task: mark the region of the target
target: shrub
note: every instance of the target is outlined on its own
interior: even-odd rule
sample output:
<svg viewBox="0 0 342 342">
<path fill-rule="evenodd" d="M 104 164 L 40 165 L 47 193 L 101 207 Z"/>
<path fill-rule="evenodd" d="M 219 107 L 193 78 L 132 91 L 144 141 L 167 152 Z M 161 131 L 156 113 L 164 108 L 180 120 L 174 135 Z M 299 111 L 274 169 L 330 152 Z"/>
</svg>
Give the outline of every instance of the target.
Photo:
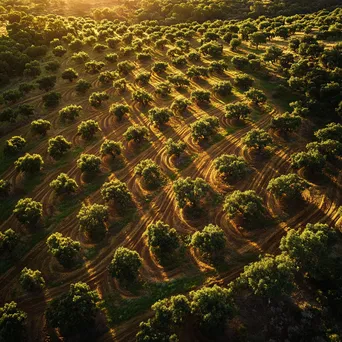
<svg viewBox="0 0 342 342">
<path fill-rule="evenodd" d="M 13 137 L 6 141 L 4 147 L 4 154 L 7 156 L 11 156 L 17 154 L 23 150 L 27 143 L 25 139 L 23 137 L 19 136 L 13 136 Z"/>
<path fill-rule="evenodd" d="M 288 113 L 283 113 L 285 114 L 279 114 L 272 118 L 271 123 L 271 128 L 281 131 L 286 133 L 291 132 L 299 128 L 302 122 L 301 117 L 292 115 Z"/>
<path fill-rule="evenodd" d="M 9 181 L 2 179 L 0 179 L 0 198 L 3 198 L 8 197 L 11 189 L 11 183 Z"/>
<path fill-rule="evenodd" d="M 25 322 L 28 315 L 23 311 L 18 309 L 16 302 L 13 301 L 9 303 L 5 303 L 3 307 L 0 307 L 0 340 L 9 342 L 22 341 L 24 338 L 25 326 Z"/>
<path fill-rule="evenodd" d="M 235 119 L 237 120 L 244 119 L 248 118 L 246 117 L 251 114 L 251 110 L 248 105 L 242 102 L 236 102 L 234 103 L 228 104 L 226 107 L 226 112 L 225 116 L 230 119 Z"/>
<path fill-rule="evenodd" d="M 167 224 L 159 220 L 159 221 L 150 224 L 147 228 L 146 234 L 148 247 L 150 248 L 150 250 L 158 256 L 161 257 L 166 254 L 170 254 L 174 252 L 180 245 L 178 233 L 177 233 L 176 229 L 172 228 Z"/>
<path fill-rule="evenodd" d="M 171 105 L 171 110 L 177 113 L 181 113 L 184 112 L 191 103 L 188 99 L 182 96 L 178 96 L 180 97 L 175 98 Z"/>
<path fill-rule="evenodd" d="M 55 192 L 58 195 L 66 194 L 69 195 L 76 192 L 78 188 L 78 184 L 75 180 L 64 173 L 60 173 L 58 177 L 54 180 L 50 182 L 50 186 Z"/>
<path fill-rule="evenodd" d="M 118 180 L 113 180 L 103 184 L 101 191 L 101 194 L 104 200 L 107 202 L 113 201 L 120 209 L 124 209 L 132 205 L 132 195 L 130 191 L 128 189 L 126 184 Z"/>
<path fill-rule="evenodd" d="M 39 202 L 35 201 L 31 198 L 23 198 L 18 201 L 13 211 L 14 216 L 15 216 L 20 223 L 29 225 L 33 225 L 37 223 L 41 218 L 43 213 L 43 205 Z"/>
<path fill-rule="evenodd" d="M 268 146 L 268 145 L 272 144 L 272 139 L 270 135 L 265 131 L 262 129 L 253 129 L 246 134 L 242 141 L 249 148 L 255 148 L 259 150 L 261 150 Z"/>
<path fill-rule="evenodd" d="M 109 266 L 109 270 L 112 276 L 121 280 L 131 281 L 136 279 L 138 275 L 139 268 L 141 267 L 142 261 L 138 253 L 127 248 L 118 247 L 115 252 L 112 260 Z"/>
<path fill-rule="evenodd" d="M 125 114 L 129 113 L 129 106 L 124 104 L 118 103 L 114 104 L 112 104 L 109 110 L 109 113 L 116 116 L 116 117 L 120 122 L 122 119 Z"/>
<path fill-rule="evenodd" d="M 240 216 L 247 221 L 251 223 L 251 221 L 259 219 L 265 211 L 262 203 L 262 199 L 253 190 L 241 191 L 237 190 L 232 193 L 226 196 L 223 209 L 227 213 L 229 218 L 234 218 Z"/>
<path fill-rule="evenodd" d="M 89 100 L 90 105 L 96 108 L 100 107 L 102 103 L 102 101 L 105 101 L 109 99 L 109 95 L 105 92 L 94 92 L 90 95 Z"/>
<path fill-rule="evenodd" d="M 49 154 L 52 158 L 57 159 L 61 157 L 69 150 L 70 150 L 72 144 L 68 141 L 61 135 L 56 136 L 56 137 L 49 139 L 48 144 L 48 150 L 47 150 Z"/>
<path fill-rule="evenodd" d="M 120 142 L 112 141 L 114 140 L 105 139 L 105 140 L 102 144 L 100 150 L 100 152 L 102 156 L 109 155 L 113 157 L 114 158 L 117 156 L 121 155 L 123 148 L 123 144 Z"/>
<path fill-rule="evenodd" d="M 89 89 L 91 88 L 91 84 L 87 81 L 83 79 L 79 79 L 76 84 L 75 89 L 78 93 L 83 94 Z"/>
<path fill-rule="evenodd" d="M 161 126 L 167 123 L 170 119 L 172 115 L 172 113 L 166 108 L 161 108 L 155 107 L 151 109 L 150 109 L 148 113 L 149 120 L 154 124 L 158 126 Z"/>
<path fill-rule="evenodd" d="M 26 153 L 24 156 L 17 159 L 14 164 L 15 165 L 15 169 L 19 172 L 23 172 L 31 175 L 39 172 L 44 164 L 44 162 L 40 154 L 32 154 Z"/>
<path fill-rule="evenodd" d="M 44 106 L 48 108 L 52 107 L 56 107 L 59 103 L 61 98 L 61 94 L 58 92 L 51 92 L 46 94 L 42 97 L 43 103 L 44 101 Z"/>
<path fill-rule="evenodd" d="M 51 124 L 49 121 L 41 119 L 37 119 L 39 120 L 32 121 L 31 124 L 31 130 L 34 134 L 38 134 L 44 136 L 46 135 L 47 131 L 51 129 Z"/>
<path fill-rule="evenodd" d="M 219 126 L 219 122 L 217 118 L 212 116 L 206 115 L 199 119 L 194 122 L 194 123 L 190 124 L 190 128 L 192 136 L 195 140 L 207 139 L 215 134 Z"/>
<path fill-rule="evenodd" d="M 254 103 L 254 104 L 259 105 L 266 103 L 267 99 L 266 95 L 260 90 L 254 88 L 250 88 L 245 94 L 247 98 L 248 99 Z"/>
<path fill-rule="evenodd" d="M 230 82 L 228 81 L 221 81 L 219 82 L 214 84 L 212 90 L 213 88 L 213 92 L 221 96 L 226 96 L 231 94 L 232 90 L 232 86 Z"/>
<path fill-rule="evenodd" d="M 46 242 L 50 253 L 54 256 L 63 267 L 71 267 L 74 263 L 76 258 L 79 254 L 81 247 L 80 243 L 71 239 L 70 237 L 65 237 L 60 233 L 57 232 L 49 236 Z"/>
<path fill-rule="evenodd" d="M 166 142 L 165 147 L 166 145 L 166 150 L 168 154 L 168 155 L 173 156 L 179 157 L 184 151 L 186 147 L 186 145 L 185 143 L 181 141 L 175 142 L 171 139 L 173 138 L 169 138 Z"/>
<path fill-rule="evenodd" d="M 81 231 L 86 232 L 90 237 L 94 237 L 98 235 L 102 235 L 105 233 L 106 229 L 105 223 L 108 219 L 108 207 L 106 206 L 97 204 L 89 205 L 82 204 L 82 206 L 77 216 L 79 220 L 80 227 Z"/>
<path fill-rule="evenodd" d="M 80 157 L 77 161 L 77 167 L 83 172 L 92 173 L 96 173 L 100 171 L 100 169 L 101 159 L 98 157 L 92 154 L 86 154 L 82 153 Z"/>
<path fill-rule="evenodd" d="M 14 230 L 10 228 L 3 232 L 0 232 L 0 254 L 6 253 L 10 253 L 15 249 L 18 244 L 19 240 L 19 236 Z"/>
<path fill-rule="evenodd" d="M 65 122 L 66 121 L 74 121 L 76 117 L 78 117 L 82 109 L 82 106 L 78 105 L 68 105 L 60 110 L 58 114 L 61 121 Z"/>
<path fill-rule="evenodd" d="M 78 135 L 81 135 L 82 138 L 86 140 L 91 140 L 98 131 L 102 131 L 101 130 L 97 121 L 89 119 L 91 120 L 83 121 L 78 125 Z"/>
<path fill-rule="evenodd" d="M 235 81 L 236 86 L 241 88 L 244 89 L 248 89 L 252 86 L 254 82 L 253 78 L 252 78 L 246 74 L 240 74 L 236 76 Z"/>
<path fill-rule="evenodd" d="M 203 254 L 207 256 L 212 257 L 217 254 L 221 252 L 224 248 L 226 243 L 226 240 L 224 232 L 221 228 L 212 224 L 208 224 L 210 225 L 205 226 L 201 232 L 198 231 L 193 234 L 191 238 L 191 245 L 199 250 Z"/>
<path fill-rule="evenodd" d="M 134 91 L 132 95 L 132 99 L 137 102 L 145 106 L 150 103 L 153 99 L 151 95 L 149 93 L 142 89 L 137 89 L 139 90 Z"/>
<path fill-rule="evenodd" d="M 210 101 L 210 92 L 202 90 L 194 90 L 196 91 L 192 91 L 190 99 L 198 104 L 207 103 L 211 102 Z"/>
<path fill-rule="evenodd" d="M 147 128 L 144 126 L 137 125 L 133 125 L 129 127 L 128 127 L 126 131 L 123 135 L 126 140 L 129 141 L 133 140 L 133 141 L 137 143 L 140 142 L 148 137 L 149 132 Z"/>
<path fill-rule="evenodd" d="M 61 76 L 63 78 L 61 79 L 69 80 L 69 82 L 71 82 L 76 79 L 78 78 L 78 74 L 73 68 L 69 68 L 67 69 L 63 72 Z"/>
<path fill-rule="evenodd" d="M 140 176 L 143 177 L 144 181 L 146 182 L 147 186 L 159 186 L 162 184 L 163 178 L 161 172 L 160 167 L 154 163 L 151 159 L 143 159 L 139 164 L 138 163 L 134 169 L 135 174 Z"/>
<path fill-rule="evenodd" d="M 271 179 L 266 189 L 273 194 L 278 197 L 284 197 L 288 199 L 292 199 L 300 197 L 303 191 L 309 187 L 309 184 L 304 179 L 300 177 L 296 174 L 290 173 L 291 174 L 284 175 Z"/>
<path fill-rule="evenodd" d="M 248 168 L 247 164 L 243 158 L 235 155 L 222 154 L 221 156 L 216 158 L 213 163 L 214 163 L 214 167 L 216 171 L 217 171 L 225 178 L 242 178 L 248 172 Z"/>
<path fill-rule="evenodd" d="M 187 206 L 194 208 L 198 207 L 200 205 L 200 201 L 206 196 L 209 190 L 209 185 L 201 178 L 192 179 L 189 177 L 185 178 L 180 178 L 173 183 L 173 188 L 177 202 L 180 208 L 183 208 Z"/>
<path fill-rule="evenodd" d="M 43 277 L 41 272 L 38 270 L 33 270 L 25 267 L 21 272 L 20 277 L 20 283 L 23 288 L 27 291 L 29 291 L 42 290 L 45 286 L 45 281 Z"/>
</svg>

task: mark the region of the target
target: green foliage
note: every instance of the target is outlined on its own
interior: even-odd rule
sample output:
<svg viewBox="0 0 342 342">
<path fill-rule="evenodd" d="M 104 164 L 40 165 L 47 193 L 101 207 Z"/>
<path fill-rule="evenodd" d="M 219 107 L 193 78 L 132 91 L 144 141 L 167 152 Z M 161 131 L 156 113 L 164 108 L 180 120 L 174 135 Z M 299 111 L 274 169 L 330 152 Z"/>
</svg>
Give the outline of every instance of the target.
<svg viewBox="0 0 342 342">
<path fill-rule="evenodd" d="M 188 99 L 182 96 L 178 96 L 180 97 L 176 97 L 173 101 L 170 108 L 171 108 L 171 110 L 177 113 L 183 113 L 191 103 Z"/>
<path fill-rule="evenodd" d="M 117 156 L 121 155 L 123 148 L 124 148 L 122 143 L 107 139 L 105 139 L 101 146 L 100 151 L 100 152 L 102 156 L 109 155 L 113 157 L 114 158 Z"/>
<path fill-rule="evenodd" d="M 237 120 L 244 119 L 248 118 L 246 117 L 251 114 L 251 110 L 247 104 L 243 102 L 237 102 L 229 104 L 228 104 L 225 109 L 226 109 L 226 113 L 225 116 L 230 119 L 235 119 Z"/>
<path fill-rule="evenodd" d="M 230 82 L 228 81 L 220 81 L 216 83 L 215 83 L 212 88 L 214 93 L 215 93 L 221 96 L 227 96 L 231 94 L 232 90 L 232 86 Z"/>
<path fill-rule="evenodd" d="M 223 332 L 227 318 L 232 317 L 233 311 L 233 303 L 230 292 L 229 290 L 219 286 L 215 285 L 212 287 L 204 287 L 196 291 L 190 292 L 191 304 L 191 312 L 195 317 L 202 331 L 209 336 L 215 336 L 219 335 Z"/>
<path fill-rule="evenodd" d="M 194 208 L 199 206 L 202 199 L 205 198 L 210 189 L 208 184 L 201 178 L 197 177 L 196 179 L 192 179 L 189 177 L 185 178 L 180 178 L 176 180 L 173 184 L 173 189 L 175 194 L 176 200 L 180 208 L 183 208 L 187 206 Z"/>
<path fill-rule="evenodd" d="M 219 126 L 219 122 L 217 117 L 206 115 L 202 115 L 204 116 L 200 119 L 196 120 L 194 123 L 190 124 L 190 128 L 192 136 L 195 140 L 207 139 L 215 134 Z"/>
<path fill-rule="evenodd" d="M 302 193 L 305 189 L 309 188 L 309 184 L 302 178 L 296 174 L 290 173 L 291 174 L 284 175 L 271 179 L 266 189 L 273 194 L 278 197 L 284 197 L 288 199 L 293 199 L 301 196 Z"/>
<path fill-rule="evenodd" d="M 79 254 L 81 247 L 80 243 L 71 239 L 70 237 L 64 237 L 62 234 L 57 232 L 58 233 L 51 234 L 48 238 L 46 242 L 50 253 L 55 257 L 62 266 L 67 268 L 72 266 L 75 262 L 76 258 Z"/>
<path fill-rule="evenodd" d="M 23 137 L 19 136 L 13 136 L 13 137 L 7 140 L 6 141 L 4 147 L 4 153 L 6 156 L 10 156 L 15 155 L 22 151 L 24 147 L 25 147 L 27 143 L 25 139 Z"/>
<path fill-rule="evenodd" d="M 251 129 L 245 136 L 242 141 L 249 148 L 255 148 L 259 150 L 261 150 L 273 143 L 271 136 L 265 130 L 261 129 Z"/>
<path fill-rule="evenodd" d="M 9 181 L 2 179 L 0 179 L 0 198 L 3 198 L 8 197 L 11 189 L 11 183 Z"/>
<path fill-rule="evenodd" d="M 292 229 L 287 232 L 287 235 L 282 238 L 280 244 L 280 249 L 290 257 L 291 257 L 304 273 L 308 273 L 310 277 L 319 280 L 327 281 L 326 274 L 330 272 L 329 257 L 330 259 L 331 248 L 336 236 L 336 232 L 326 224 L 315 223 L 317 224 L 307 224 L 304 230 L 299 231 Z"/>
<path fill-rule="evenodd" d="M 128 61 L 122 61 L 117 64 L 117 68 L 120 74 L 122 75 L 126 75 L 130 72 L 135 69 L 135 65 L 132 62 Z"/>
<path fill-rule="evenodd" d="M 55 87 L 56 81 L 56 76 L 46 76 L 37 80 L 38 86 L 40 90 L 50 91 Z"/>
<path fill-rule="evenodd" d="M 48 150 L 47 150 L 49 154 L 52 158 L 57 159 L 63 156 L 69 150 L 70 150 L 72 144 L 68 141 L 61 135 L 56 136 L 56 137 L 49 139 L 48 144 Z"/>
<path fill-rule="evenodd" d="M 95 155 L 93 154 L 88 154 L 82 153 L 80 157 L 77 161 L 77 167 L 83 172 L 92 173 L 96 173 L 100 171 L 101 159 Z"/>
<path fill-rule="evenodd" d="M 144 106 L 148 105 L 153 99 L 151 95 L 146 91 L 142 89 L 138 89 L 132 93 L 132 99 L 137 102 Z"/>
<path fill-rule="evenodd" d="M 210 93 L 209 91 L 199 90 L 195 90 L 191 92 L 191 96 L 190 99 L 198 104 L 209 103 L 210 101 Z"/>
<path fill-rule="evenodd" d="M 148 137 L 149 132 L 147 128 L 145 126 L 137 125 L 133 125 L 129 127 L 128 127 L 126 131 L 123 135 L 126 140 L 129 141 L 133 140 L 133 141 L 137 143 L 140 142 Z"/>
<path fill-rule="evenodd" d="M 208 55 L 212 57 L 218 57 L 222 56 L 223 50 L 223 45 L 213 41 L 212 41 L 202 45 L 200 48 L 200 52 L 205 55 Z"/>
<path fill-rule="evenodd" d="M 330 123 L 325 127 L 321 129 L 320 129 L 315 132 L 315 137 L 320 141 L 324 141 L 330 139 L 342 142 L 342 125 L 338 123 Z"/>
<path fill-rule="evenodd" d="M 75 89 L 78 93 L 83 94 L 89 89 L 91 88 L 91 84 L 87 81 L 83 79 L 79 79 L 76 83 Z"/>
<path fill-rule="evenodd" d="M 115 103 L 110 106 L 109 113 L 115 116 L 118 120 L 119 121 L 121 121 L 124 115 L 128 113 L 129 113 L 129 106 L 121 103 Z"/>
<path fill-rule="evenodd" d="M 162 184 L 163 178 L 160 168 L 160 167 L 156 164 L 150 159 L 145 159 L 139 162 L 134 169 L 135 174 L 141 176 L 144 180 L 148 186 L 159 186 Z"/>
<path fill-rule="evenodd" d="M 224 249 L 226 242 L 224 231 L 219 227 L 210 223 L 209 225 L 205 226 L 201 232 L 198 231 L 193 234 L 191 238 L 191 245 L 199 250 L 202 254 L 207 255 L 211 257 L 220 253 Z"/>
<path fill-rule="evenodd" d="M 141 86 L 147 85 L 149 82 L 151 77 L 151 73 L 149 72 L 141 72 L 136 76 L 135 81 L 136 83 Z"/>
<path fill-rule="evenodd" d="M 282 49 L 274 45 L 270 45 L 272 46 L 267 47 L 266 51 L 263 56 L 264 61 L 269 62 L 275 63 L 281 56 L 283 52 Z"/>
<path fill-rule="evenodd" d="M 108 53 L 107 55 L 106 53 L 105 60 L 111 63 L 113 63 L 117 62 L 118 58 L 118 54 L 114 53 Z"/>
<path fill-rule="evenodd" d="M 78 135 L 81 135 L 82 138 L 86 140 L 91 140 L 98 131 L 102 131 L 101 130 L 97 121 L 89 119 L 91 120 L 83 121 L 78 125 Z"/>
<path fill-rule="evenodd" d="M 184 151 L 186 147 L 186 144 L 182 141 L 174 142 L 172 138 L 170 138 L 166 141 L 165 145 L 168 155 L 173 156 L 180 157 L 180 156 Z"/>
<path fill-rule="evenodd" d="M 256 46 L 257 50 L 259 46 L 261 44 L 266 44 L 266 37 L 265 33 L 261 32 L 254 32 L 249 35 L 249 39 L 252 45 Z"/>
<path fill-rule="evenodd" d="M 311 150 L 307 152 L 301 152 L 295 153 L 291 155 L 291 164 L 293 168 L 298 169 L 305 168 L 314 172 L 321 172 L 324 167 L 326 162 L 325 157 L 316 150 Z"/>
<path fill-rule="evenodd" d="M 60 101 L 62 96 L 61 95 L 59 92 L 50 92 L 46 94 L 42 97 L 42 98 L 45 107 L 49 108 L 58 106 L 58 105 Z"/>
<path fill-rule="evenodd" d="M 169 82 L 164 82 L 157 84 L 155 87 L 155 94 L 156 94 L 162 97 L 166 97 L 170 94 L 172 90 L 171 85 Z"/>
<path fill-rule="evenodd" d="M 248 172 L 248 168 L 247 164 L 243 158 L 235 155 L 222 154 L 222 155 L 213 160 L 215 170 L 225 178 L 230 178 L 228 177 L 235 178 L 235 179 L 242 178 Z"/>
<path fill-rule="evenodd" d="M 172 114 L 168 108 L 161 108 L 155 107 L 151 109 L 150 109 L 148 113 L 149 118 L 152 123 L 158 126 L 161 126 L 165 124 L 169 121 Z"/>
<path fill-rule="evenodd" d="M 113 87 L 116 92 L 120 94 L 121 93 L 122 93 L 126 90 L 127 82 L 125 78 L 121 78 L 119 79 L 114 81 L 113 83 Z"/>
<path fill-rule="evenodd" d="M 265 210 L 263 206 L 261 197 L 257 195 L 254 190 L 250 190 L 244 191 L 237 190 L 232 193 L 227 195 L 225 199 L 223 210 L 227 213 L 228 217 L 232 219 L 238 216 L 240 216 L 249 222 L 253 221 L 258 219 L 264 214 Z"/>
<path fill-rule="evenodd" d="M 15 216 L 20 223 L 29 225 L 33 225 L 37 223 L 40 219 L 42 217 L 43 211 L 43 207 L 42 203 L 35 201 L 31 198 L 23 198 L 18 201 L 13 211 L 14 216 Z"/>
<path fill-rule="evenodd" d="M 253 84 L 254 83 L 254 79 L 249 76 L 250 75 L 244 74 L 240 74 L 235 77 L 235 82 L 236 86 L 242 89 L 246 90 L 250 88 Z"/>
<path fill-rule="evenodd" d="M 45 286 L 45 281 L 43 277 L 41 272 L 38 270 L 33 270 L 25 267 L 21 272 L 20 277 L 20 283 L 23 288 L 27 291 L 29 291 L 42 290 Z"/>
<path fill-rule="evenodd" d="M 118 247 L 115 252 L 112 260 L 109 266 L 109 271 L 113 277 L 117 278 L 120 280 L 130 281 L 134 281 L 137 277 L 139 272 L 139 268 L 140 268 L 142 264 L 142 260 L 137 252 L 124 247 Z"/>
<path fill-rule="evenodd" d="M 242 43 L 240 39 L 236 38 L 232 38 L 234 39 L 231 39 L 230 44 L 229 42 L 232 51 L 236 51 L 237 49 L 241 44 Z"/>
<path fill-rule="evenodd" d="M 81 282 L 70 284 L 70 288 L 69 292 L 64 294 L 59 297 L 52 300 L 49 304 L 46 310 L 46 318 L 49 325 L 54 328 L 59 328 L 63 336 L 68 336 L 76 334 L 87 334 L 90 328 L 94 326 L 96 314 L 97 314 L 97 303 L 99 299 L 98 295 L 96 291 L 91 291 L 90 287 L 85 283 Z"/>
<path fill-rule="evenodd" d="M 150 224 L 147 228 L 146 234 L 147 238 L 147 243 L 152 252 L 159 256 L 172 253 L 179 247 L 179 237 L 177 231 L 173 228 L 172 228 L 167 224 L 159 220 L 155 223 Z"/>
<path fill-rule="evenodd" d="M 98 77 L 99 82 L 105 85 L 108 84 L 109 84 L 115 79 L 116 75 L 116 73 L 114 72 L 108 71 L 104 71 L 100 73 Z"/>
<path fill-rule="evenodd" d="M 283 114 L 279 114 L 272 118 L 271 123 L 271 128 L 287 133 L 287 132 L 291 132 L 297 130 L 301 125 L 302 121 L 301 117 L 289 114 L 290 113 L 285 113 Z"/>
<path fill-rule="evenodd" d="M 155 62 L 154 65 L 153 65 L 151 70 L 156 73 L 159 74 L 163 73 L 164 72 L 165 72 L 168 67 L 168 63 L 159 61 L 160 62 Z"/>
<path fill-rule="evenodd" d="M 19 172 L 23 172 L 32 175 L 39 172 L 43 166 L 44 162 L 40 154 L 32 154 L 26 153 L 24 156 L 17 159 L 14 164 L 15 165 L 15 169 Z"/>
<path fill-rule="evenodd" d="M 0 254 L 9 253 L 10 253 L 15 249 L 18 244 L 19 240 L 19 235 L 12 229 L 10 228 L 3 232 L 0 232 Z"/>
<path fill-rule="evenodd" d="M 266 104 L 267 98 L 263 91 L 254 88 L 250 88 L 245 94 L 247 99 L 248 99 L 256 105 Z"/>
<path fill-rule="evenodd" d="M 85 64 L 85 71 L 90 74 L 94 74 L 98 73 L 105 67 L 105 63 L 93 60 L 86 63 Z"/>
<path fill-rule="evenodd" d="M 279 296 L 289 295 L 294 289 L 294 273 L 296 269 L 295 265 L 291 259 L 287 256 L 282 254 L 275 257 L 270 255 L 266 255 L 259 260 L 261 261 L 254 262 L 244 268 L 244 272 L 240 276 L 238 282 L 248 287 L 256 295 L 263 297 L 279 300 Z"/>
<path fill-rule="evenodd" d="M 83 51 L 79 51 L 81 52 L 75 53 L 73 54 L 71 58 L 75 63 L 80 64 L 87 62 L 90 59 L 89 54 Z"/>
<path fill-rule="evenodd" d="M 209 65 L 209 71 L 211 72 L 215 72 L 221 74 L 226 70 L 228 69 L 228 67 L 227 63 L 223 60 L 220 60 L 216 61 L 212 61 Z"/>
<path fill-rule="evenodd" d="M 329 139 L 324 141 L 316 142 L 312 142 L 306 145 L 306 149 L 309 151 L 317 151 L 324 156 L 333 159 L 342 156 L 342 143 L 338 141 Z"/>
<path fill-rule="evenodd" d="M 60 110 L 58 113 L 60 120 L 64 122 L 71 122 L 75 120 L 79 115 L 79 114 L 82 110 L 82 106 L 78 105 L 68 105 Z"/>
<path fill-rule="evenodd" d="M 62 46 L 60 45 L 53 48 L 53 54 L 57 57 L 61 57 L 68 51 Z"/>
<path fill-rule="evenodd" d="M 108 219 L 108 207 L 106 206 L 97 204 L 89 205 L 82 204 L 82 206 L 77 216 L 78 220 L 79 218 L 80 229 L 88 234 L 92 237 L 98 235 L 102 235 L 105 233 L 106 229 L 105 223 Z"/>
<path fill-rule="evenodd" d="M 25 326 L 25 322 L 27 318 L 27 314 L 23 311 L 17 308 L 17 303 L 13 301 L 9 303 L 5 303 L 3 307 L 0 308 L 0 340 L 8 342 L 13 342 L 22 341 L 24 338 Z"/>
<path fill-rule="evenodd" d="M 69 195 L 76 192 L 78 188 L 78 184 L 75 180 L 64 173 L 60 173 L 57 178 L 50 182 L 49 186 L 54 190 L 57 195 L 61 195 L 64 194 Z"/>
<path fill-rule="evenodd" d="M 51 125 L 50 121 L 42 119 L 37 119 L 39 120 L 32 121 L 31 124 L 31 130 L 33 134 L 38 134 L 44 136 L 46 135 L 47 131 L 51 129 Z"/>
<path fill-rule="evenodd" d="M 182 88 L 186 87 L 190 85 L 190 81 L 185 77 L 181 74 L 173 74 L 175 75 L 171 75 L 167 76 L 167 80 L 177 88 Z"/>
<path fill-rule="evenodd" d="M 109 99 L 109 95 L 105 92 L 94 92 L 90 95 L 89 100 L 90 105 L 96 108 L 100 107 L 103 101 L 105 101 Z"/>
<path fill-rule="evenodd" d="M 132 205 L 133 200 L 132 199 L 132 195 L 130 191 L 128 189 L 127 185 L 119 180 L 112 180 L 103 184 L 101 190 L 101 194 L 105 202 L 108 202 L 113 201 L 120 209 L 124 209 Z"/>
</svg>

